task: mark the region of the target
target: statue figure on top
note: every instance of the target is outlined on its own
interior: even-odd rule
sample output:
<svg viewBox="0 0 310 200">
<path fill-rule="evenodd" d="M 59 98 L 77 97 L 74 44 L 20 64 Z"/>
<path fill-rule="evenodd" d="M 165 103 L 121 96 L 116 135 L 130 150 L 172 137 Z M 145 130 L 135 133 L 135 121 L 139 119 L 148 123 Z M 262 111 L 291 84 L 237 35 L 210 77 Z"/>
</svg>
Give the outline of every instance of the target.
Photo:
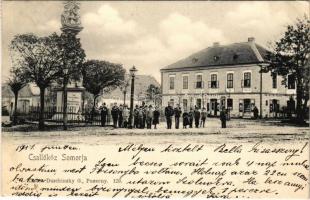
<svg viewBox="0 0 310 200">
<path fill-rule="evenodd" d="M 61 16 L 61 19 L 62 29 L 75 29 L 79 30 L 82 29 L 81 24 L 80 15 L 79 13 L 80 5 L 78 2 L 74 1 L 68 1 L 64 3 L 64 10 Z"/>
</svg>

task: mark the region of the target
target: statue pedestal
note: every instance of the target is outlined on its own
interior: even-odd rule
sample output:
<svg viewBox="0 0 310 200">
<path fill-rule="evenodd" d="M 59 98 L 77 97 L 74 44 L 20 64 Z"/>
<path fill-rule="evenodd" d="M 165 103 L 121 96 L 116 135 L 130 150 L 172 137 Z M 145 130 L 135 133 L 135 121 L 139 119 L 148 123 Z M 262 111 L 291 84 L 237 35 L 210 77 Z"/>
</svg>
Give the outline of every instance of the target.
<svg viewBox="0 0 310 200">
<path fill-rule="evenodd" d="M 86 88 L 82 87 L 68 87 L 67 90 L 67 105 L 68 121 L 77 120 L 83 120 L 82 112 L 83 104 L 83 94 Z M 52 118 L 52 120 L 63 120 L 63 92 L 62 88 L 58 88 L 57 90 L 56 88 L 56 96 L 57 94 L 56 100 L 56 104 L 57 112 Z"/>
</svg>

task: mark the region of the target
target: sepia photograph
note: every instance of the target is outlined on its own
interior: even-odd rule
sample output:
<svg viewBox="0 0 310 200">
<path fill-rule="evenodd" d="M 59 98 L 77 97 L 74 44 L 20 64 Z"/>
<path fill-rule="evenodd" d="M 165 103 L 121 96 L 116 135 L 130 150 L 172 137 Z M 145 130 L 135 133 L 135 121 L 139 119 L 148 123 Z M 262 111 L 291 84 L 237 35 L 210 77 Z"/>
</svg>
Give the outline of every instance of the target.
<svg viewBox="0 0 310 200">
<path fill-rule="evenodd" d="M 81 197 L 132 198 L 242 198 L 293 198 L 310 199 L 310 158 L 309 100 L 310 72 L 310 6 L 309 1 L 53 1 L 4 1 L 2 2 L 1 31 L 1 167 L 0 195 L 6 197 Z"/>
</svg>

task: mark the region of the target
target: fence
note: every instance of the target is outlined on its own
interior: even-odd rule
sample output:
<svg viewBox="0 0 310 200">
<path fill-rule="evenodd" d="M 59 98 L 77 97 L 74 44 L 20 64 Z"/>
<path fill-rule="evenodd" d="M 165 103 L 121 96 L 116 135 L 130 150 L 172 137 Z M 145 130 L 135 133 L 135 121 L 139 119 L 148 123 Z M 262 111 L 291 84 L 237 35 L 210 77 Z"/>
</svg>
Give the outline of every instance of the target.
<svg viewBox="0 0 310 200">
<path fill-rule="evenodd" d="M 101 114 L 99 110 L 92 111 L 92 108 L 86 109 L 78 109 L 75 107 L 67 107 L 67 120 L 69 125 L 99 126 L 101 125 Z M 45 122 L 59 125 L 63 124 L 63 107 L 45 107 L 43 115 Z M 18 112 L 17 117 L 19 122 L 38 122 L 40 117 L 40 107 L 36 106 L 31 106 L 27 112 Z M 111 112 L 111 109 L 108 109 L 108 112 L 106 121 L 106 125 L 112 125 L 113 123 Z M 163 122 L 165 121 L 164 111 L 160 109 L 160 121 Z"/>
<path fill-rule="evenodd" d="M 99 111 L 98 110 L 92 111 L 92 109 L 86 109 L 82 110 L 75 107 L 68 107 L 67 110 L 67 120 L 69 125 L 92 125 L 97 126 L 101 125 L 101 115 Z M 55 124 L 59 124 L 59 125 L 63 123 L 63 107 L 46 107 L 43 112 L 43 116 L 46 122 L 49 122 Z M 19 121 L 25 121 L 32 122 L 39 121 L 40 115 L 40 107 L 30 107 L 28 112 L 24 113 L 20 112 L 17 114 Z M 111 114 L 109 111 L 107 117 L 106 121 L 106 125 L 111 125 L 112 119 Z"/>
</svg>

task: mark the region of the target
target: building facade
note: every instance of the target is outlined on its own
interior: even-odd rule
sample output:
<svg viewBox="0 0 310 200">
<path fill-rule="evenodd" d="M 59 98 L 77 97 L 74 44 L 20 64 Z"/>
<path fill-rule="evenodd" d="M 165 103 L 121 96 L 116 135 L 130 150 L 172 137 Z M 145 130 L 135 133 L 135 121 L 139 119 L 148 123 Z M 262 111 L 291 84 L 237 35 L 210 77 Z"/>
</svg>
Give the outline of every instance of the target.
<svg viewBox="0 0 310 200">
<path fill-rule="evenodd" d="M 216 43 L 211 47 L 205 49 L 175 63 L 167 66 L 161 70 L 161 76 L 163 96 L 162 102 L 164 107 L 170 103 L 174 105 L 179 104 L 183 110 L 187 110 L 191 107 L 197 106 L 200 108 L 205 107 L 211 116 L 218 116 L 220 109 L 224 107 L 228 109 L 231 117 L 251 117 L 255 106 L 262 117 L 275 117 L 283 109 L 294 107 L 294 100 L 296 92 L 295 83 L 293 77 L 288 76 L 288 87 L 282 86 L 282 77 L 269 73 L 261 73 L 261 68 L 268 64 L 266 57 L 268 51 L 260 45 L 256 44 L 254 38 L 249 38 L 247 42 L 237 43 L 226 45 L 222 45 Z"/>
</svg>

